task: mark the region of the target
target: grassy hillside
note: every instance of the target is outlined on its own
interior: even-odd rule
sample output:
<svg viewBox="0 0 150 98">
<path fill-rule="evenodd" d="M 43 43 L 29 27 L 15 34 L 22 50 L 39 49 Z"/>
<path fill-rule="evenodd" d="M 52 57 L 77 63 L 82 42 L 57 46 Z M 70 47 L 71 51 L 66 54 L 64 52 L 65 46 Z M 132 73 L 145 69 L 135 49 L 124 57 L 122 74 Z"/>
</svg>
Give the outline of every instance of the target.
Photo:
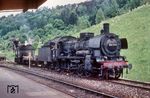
<svg viewBox="0 0 150 98">
<path fill-rule="evenodd" d="M 124 74 L 126 79 L 127 78 L 143 81 L 149 81 L 150 83 L 150 5 L 145 5 L 143 6 L 138 8 L 128 13 L 114 18 L 106 21 L 103 21 L 103 23 L 96 25 L 82 31 L 82 32 L 84 31 L 95 32 L 95 34 L 99 34 L 101 27 L 102 29 L 102 24 L 105 22 L 109 22 L 110 24 L 110 31 L 117 34 L 121 37 L 126 37 L 128 40 L 129 45 L 129 49 L 127 50 L 122 50 L 122 55 L 125 55 L 127 58 L 129 62 L 133 64 L 133 68 L 128 75 Z M 80 34 L 78 33 L 74 34 L 77 36 Z"/>
</svg>

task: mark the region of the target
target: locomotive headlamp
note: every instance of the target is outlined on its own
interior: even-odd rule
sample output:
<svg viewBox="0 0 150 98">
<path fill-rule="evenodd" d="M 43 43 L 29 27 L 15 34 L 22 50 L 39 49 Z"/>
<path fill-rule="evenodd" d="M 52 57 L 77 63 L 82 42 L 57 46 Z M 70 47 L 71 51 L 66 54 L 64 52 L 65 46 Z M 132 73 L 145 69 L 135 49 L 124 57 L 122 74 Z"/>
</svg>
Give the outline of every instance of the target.
<svg viewBox="0 0 150 98">
<path fill-rule="evenodd" d="M 96 58 L 96 62 L 100 62 L 104 61 L 104 58 Z"/>
<path fill-rule="evenodd" d="M 108 59 L 108 57 L 106 56 L 104 56 L 104 59 Z"/>
<path fill-rule="evenodd" d="M 96 58 L 96 62 L 100 62 L 102 60 L 100 58 Z"/>
<path fill-rule="evenodd" d="M 117 60 L 119 61 L 123 61 L 123 58 L 118 58 Z"/>
</svg>

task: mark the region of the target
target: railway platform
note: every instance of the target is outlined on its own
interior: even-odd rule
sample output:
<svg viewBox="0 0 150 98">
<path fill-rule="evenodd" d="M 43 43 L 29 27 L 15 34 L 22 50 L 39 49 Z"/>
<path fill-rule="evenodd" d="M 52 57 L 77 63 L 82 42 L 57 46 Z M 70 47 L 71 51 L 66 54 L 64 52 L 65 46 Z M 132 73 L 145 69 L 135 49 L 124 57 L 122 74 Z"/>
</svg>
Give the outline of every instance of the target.
<svg viewBox="0 0 150 98">
<path fill-rule="evenodd" d="M 7 69 L 3 68 L 0 67 L 0 98 L 72 98 L 72 97 L 63 93 L 53 89 L 41 84 L 27 78 L 23 76 L 11 71 Z"/>
</svg>

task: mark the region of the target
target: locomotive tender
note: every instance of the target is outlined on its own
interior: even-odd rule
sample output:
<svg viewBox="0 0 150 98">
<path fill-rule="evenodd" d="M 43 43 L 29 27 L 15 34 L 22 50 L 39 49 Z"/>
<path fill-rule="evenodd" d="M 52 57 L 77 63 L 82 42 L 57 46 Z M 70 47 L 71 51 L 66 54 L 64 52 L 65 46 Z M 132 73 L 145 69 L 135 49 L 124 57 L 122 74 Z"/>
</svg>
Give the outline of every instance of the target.
<svg viewBox="0 0 150 98">
<path fill-rule="evenodd" d="M 119 38 L 118 35 L 109 32 L 109 24 L 105 23 L 102 30 L 100 35 L 94 36 L 94 33 L 84 32 L 86 33 L 80 33 L 80 38 L 78 38 L 71 36 L 56 37 L 55 39 L 50 40 L 46 43 L 39 49 L 38 55 L 35 59 L 35 57 L 33 53 L 34 49 L 30 48 L 26 49 L 22 49 L 18 48 L 17 51 L 20 53 L 16 55 L 16 62 L 18 63 L 23 62 L 27 62 L 27 60 L 23 59 L 24 55 L 30 54 L 28 53 L 24 53 L 23 55 L 23 50 L 27 52 L 27 50 L 32 53 L 33 58 L 31 61 L 55 70 L 60 71 L 65 71 L 72 72 L 80 76 L 83 75 L 87 76 L 96 75 L 101 77 L 107 79 L 111 77 L 118 79 L 121 75 L 122 74 L 123 76 L 123 69 L 126 68 L 126 70 L 131 69 L 132 65 L 127 62 L 125 57 L 120 55 L 120 50 L 123 49 L 127 49 L 128 47 L 127 39 L 125 38 Z M 17 55 L 19 55 L 22 54 L 22 57 Z"/>
</svg>

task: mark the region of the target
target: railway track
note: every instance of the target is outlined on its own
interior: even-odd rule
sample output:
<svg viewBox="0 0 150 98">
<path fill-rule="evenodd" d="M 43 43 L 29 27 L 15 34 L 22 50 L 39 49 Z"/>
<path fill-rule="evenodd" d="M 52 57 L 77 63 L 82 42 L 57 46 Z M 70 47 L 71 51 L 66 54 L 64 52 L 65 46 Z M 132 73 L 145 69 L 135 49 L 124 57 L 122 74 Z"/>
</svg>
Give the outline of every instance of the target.
<svg viewBox="0 0 150 98">
<path fill-rule="evenodd" d="M 117 80 L 110 80 L 109 82 L 113 83 L 127 86 L 137 88 L 146 90 L 150 91 L 150 83 L 146 82 L 135 81 L 131 80 L 123 79 L 119 79 Z"/>
<path fill-rule="evenodd" d="M 118 98 L 118 97 L 108 94 L 105 93 L 97 90 L 96 89 L 92 89 L 87 87 L 82 86 L 72 83 L 66 82 L 62 80 L 47 76 L 47 75 L 42 74 L 32 71 L 23 69 L 15 68 L 14 67 L 1 65 L 0 67 L 2 67 L 13 70 L 24 73 L 31 75 L 33 75 L 37 77 L 39 77 L 43 79 L 47 79 L 46 80 L 55 82 L 59 84 L 63 84 L 65 86 L 73 87 L 74 88 L 85 92 L 85 94 L 88 94 L 89 93 L 95 96 L 97 96 L 93 98 L 98 98 L 96 97 L 101 98 Z M 73 97 L 78 98 L 77 96 L 73 96 Z M 56 90 L 58 90 L 57 88 Z M 65 91 L 64 93 L 66 93 Z M 82 98 L 81 96 L 80 98 Z"/>
</svg>

